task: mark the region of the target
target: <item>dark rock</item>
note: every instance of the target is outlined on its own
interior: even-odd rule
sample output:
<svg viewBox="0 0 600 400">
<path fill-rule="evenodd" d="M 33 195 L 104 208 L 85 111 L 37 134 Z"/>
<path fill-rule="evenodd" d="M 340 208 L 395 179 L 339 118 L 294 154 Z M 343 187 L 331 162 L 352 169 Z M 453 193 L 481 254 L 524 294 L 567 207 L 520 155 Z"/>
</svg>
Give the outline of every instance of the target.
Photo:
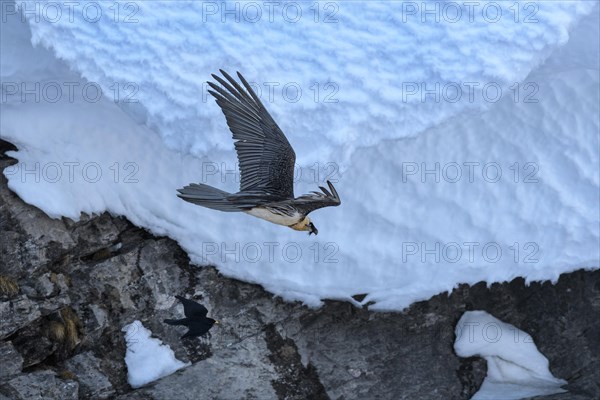
<svg viewBox="0 0 600 400">
<path fill-rule="evenodd" d="M 80 386 L 80 395 L 87 399 L 107 399 L 114 395 L 115 391 L 107 377 L 101 371 L 100 360 L 95 357 L 91 352 L 86 352 L 77 355 L 66 362 L 66 368 L 76 376 Z"/>
<path fill-rule="evenodd" d="M 368 294 L 356 294 L 351 297 L 356 301 L 360 303 L 361 302 L 365 299 Z"/>
<path fill-rule="evenodd" d="M 469 358 L 460 358 L 460 366 L 457 372 L 458 377 L 462 385 L 462 390 L 460 394 L 460 398 L 470 399 L 478 390 L 487 373 L 487 366 L 485 360 L 475 357 L 471 357 Z"/>
<path fill-rule="evenodd" d="M 23 359 L 23 367 L 26 368 L 36 365 L 42 362 L 52 355 L 57 349 L 57 343 L 52 341 L 46 334 L 42 326 L 47 325 L 45 319 L 40 319 L 19 331 L 11 337 L 13 345 Z"/>
<path fill-rule="evenodd" d="M 283 398 L 291 400 L 314 399 L 329 399 L 314 367 L 310 363 L 306 368 L 302 365 L 300 356 L 297 348 L 293 340 L 283 338 L 276 328 L 274 324 L 269 324 L 265 327 L 267 346 L 270 352 L 269 357 L 281 378 L 271 382 L 279 398 Z M 359 377 L 360 373 L 354 377 Z"/>
<path fill-rule="evenodd" d="M 18 150 L 16 146 L 15 146 L 11 143 L 4 140 L 0 139 L 0 156 L 9 151 L 14 151 Z"/>
<path fill-rule="evenodd" d="M 59 379 L 52 371 L 43 370 L 30 373 L 22 374 L 0 387 L 0 392 L 12 400 L 75 400 L 79 399 L 78 388 L 78 384 L 76 381 Z"/>
<path fill-rule="evenodd" d="M 15 376 L 21 373 L 23 366 L 23 359 L 19 353 L 16 350 L 13 345 L 10 341 L 0 342 L 0 385 Z"/>
<path fill-rule="evenodd" d="M 69 297 L 65 294 L 51 299 L 37 300 L 31 299 L 24 295 L 11 300 L 0 302 L 0 340 L 13 334 L 20 329 L 25 327 L 43 316 L 45 316 L 57 311 L 70 303 Z"/>
</svg>

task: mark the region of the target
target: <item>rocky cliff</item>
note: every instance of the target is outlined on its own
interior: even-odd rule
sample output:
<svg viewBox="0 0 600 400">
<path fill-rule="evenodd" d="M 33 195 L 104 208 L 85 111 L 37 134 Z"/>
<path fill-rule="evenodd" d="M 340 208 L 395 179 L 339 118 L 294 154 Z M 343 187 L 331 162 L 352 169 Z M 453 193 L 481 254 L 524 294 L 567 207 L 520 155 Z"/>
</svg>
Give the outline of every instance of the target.
<svg viewBox="0 0 600 400">
<path fill-rule="evenodd" d="M 562 275 L 556 285 L 546 282 L 525 285 L 523 278 L 501 284 L 464 286 L 413 305 L 402 313 L 375 312 L 338 301 L 326 301 L 323 307 L 314 310 L 297 303 L 286 303 L 257 286 L 224 277 L 213 267 L 191 265 L 184 251 L 171 239 L 151 235 L 122 218 L 109 215 L 84 216 L 78 221 L 52 219 L 24 202 L 8 189 L 5 177 L 0 174 L 0 399 L 13 399 L 355 399 L 468 399 L 479 387 L 487 370 L 483 359 L 460 359 L 453 353 L 454 327 L 464 310 L 481 309 L 531 334 L 540 351 L 548 358 L 553 375 L 567 380 L 569 393 L 550 397 L 554 399 L 600 399 L 600 271 L 580 271 Z M 178 359 L 191 362 L 191 366 L 134 391 L 127 383 L 123 326 L 137 319 L 173 349 Z M 221 323 L 207 339 L 179 340 L 183 331 L 160 322 L 182 313 L 176 294 L 200 300 Z M 0 170 L 15 162 L 4 155 L 0 157 Z M 0 141 L 1 154 L 13 145 Z"/>
</svg>

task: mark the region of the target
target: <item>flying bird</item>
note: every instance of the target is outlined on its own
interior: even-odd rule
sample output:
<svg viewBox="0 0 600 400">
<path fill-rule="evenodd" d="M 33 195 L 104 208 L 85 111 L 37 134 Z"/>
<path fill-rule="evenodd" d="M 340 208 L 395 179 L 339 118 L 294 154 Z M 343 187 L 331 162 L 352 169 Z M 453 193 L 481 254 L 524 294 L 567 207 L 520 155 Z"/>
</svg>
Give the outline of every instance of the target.
<svg viewBox="0 0 600 400">
<path fill-rule="evenodd" d="M 184 313 L 186 318 L 176 320 L 174 319 L 166 319 L 162 322 L 172 325 L 180 325 L 187 326 L 189 330 L 181 338 L 202 336 L 210 330 L 214 324 L 219 324 L 219 321 L 207 317 L 208 311 L 206 307 L 194 301 L 185 298 L 181 296 L 174 296 L 179 300 L 180 300 L 184 307 Z"/>
<path fill-rule="evenodd" d="M 295 230 L 318 234 L 318 230 L 307 216 L 310 212 L 324 207 L 341 205 L 340 197 L 331 182 L 327 181 L 329 189 L 319 186 L 321 192 L 314 191 L 308 194 L 295 198 L 293 184 L 296 155 L 288 140 L 243 76 L 237 73 L 243 87 L 237 81 L 224 71 L 220 70 L 225 79 L 212 73 L 212 76 L 220 86 L 213 82 L 208 82 L 210 87 L 208 91 L 215 99 L 225 116 L 233 137 L 241 176 L 239 193 L 229 193 L 202 183 L 193 183 L 178 190 L 178 196 L 188 202 L 212 209 L 227 212 L 243 212 L 279 225 L 287 226 Z"/>
</svg>

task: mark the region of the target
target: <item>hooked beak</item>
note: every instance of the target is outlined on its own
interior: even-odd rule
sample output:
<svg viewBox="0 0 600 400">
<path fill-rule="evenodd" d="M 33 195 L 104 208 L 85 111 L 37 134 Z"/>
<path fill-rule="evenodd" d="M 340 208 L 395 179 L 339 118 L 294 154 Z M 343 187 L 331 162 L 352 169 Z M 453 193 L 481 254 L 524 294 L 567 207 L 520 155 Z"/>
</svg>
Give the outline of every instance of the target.
<svg viewBox="0 0 600 400">
<path fill-rule="evenodd" d="M 316 227 L 312 224 L 311 225 L 311 229 L 308 234 L 310 236 L 311 234 L 318 235 L 318 231 Z"/>
</svg>

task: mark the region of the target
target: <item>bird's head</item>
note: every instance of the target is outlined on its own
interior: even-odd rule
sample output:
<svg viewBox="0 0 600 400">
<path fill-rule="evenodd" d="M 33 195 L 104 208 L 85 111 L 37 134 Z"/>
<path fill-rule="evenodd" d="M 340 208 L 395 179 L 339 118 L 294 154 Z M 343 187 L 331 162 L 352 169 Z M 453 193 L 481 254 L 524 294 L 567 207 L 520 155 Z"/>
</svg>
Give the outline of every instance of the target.
<svg viewBox="0 0 600 400">
<path fill-rule="evenodd" d="M 318 235 L 318 230 L 312 222 L 309 222 L 307 225 L 307 226 L 309 233 L 309 237 L 312 234 Z"/>
<path fill-rule="evenodd" d="M 305 216 L 301 221 L 295 224 L 290 226 L 290 228 L 291 228 L 298 231 L 307 231 L 309 232 L 309 236 L 312 234 L 318 235 L 318 231 L 314 224 L 313 224 L 307 216 Z"/>
</svg>

